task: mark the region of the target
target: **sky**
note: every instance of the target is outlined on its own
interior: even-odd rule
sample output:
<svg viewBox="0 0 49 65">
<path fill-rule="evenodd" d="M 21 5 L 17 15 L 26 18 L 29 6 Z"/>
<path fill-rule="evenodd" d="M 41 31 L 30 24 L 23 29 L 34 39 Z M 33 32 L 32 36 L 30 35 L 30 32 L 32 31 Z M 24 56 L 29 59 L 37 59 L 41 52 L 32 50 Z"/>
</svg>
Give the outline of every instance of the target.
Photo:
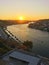
<svg viewBox="0 0 49 65">
<path fill-rule="evenodd" d="M 49 0 L 0 0 L 0 19 L 1 19 L 5 20 L 3 19 L 9 20 L 13 19 L 11 20 L 17 20 L 19 18 L 17 17 L 23 16 L 25 19 L 30 20 L 44 19 L 48 19 L 49 17 Z"/>
</svg>

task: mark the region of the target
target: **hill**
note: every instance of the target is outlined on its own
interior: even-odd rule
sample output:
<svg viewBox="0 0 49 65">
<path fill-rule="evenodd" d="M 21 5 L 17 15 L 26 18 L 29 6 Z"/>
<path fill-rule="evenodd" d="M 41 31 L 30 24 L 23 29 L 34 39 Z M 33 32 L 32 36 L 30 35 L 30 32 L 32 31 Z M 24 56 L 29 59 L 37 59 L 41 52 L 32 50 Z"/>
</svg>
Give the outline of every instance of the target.
<svg viewBox="0 0 49 65">
<path fill-rule="evenodd" d="M 33 23 L 31 23 L 27 26 L 30 28 L 32 28 L 40 30 L 49 32 L 49 19 L 41 19 L 43 20 L 38 20 Z"/>
</svg>

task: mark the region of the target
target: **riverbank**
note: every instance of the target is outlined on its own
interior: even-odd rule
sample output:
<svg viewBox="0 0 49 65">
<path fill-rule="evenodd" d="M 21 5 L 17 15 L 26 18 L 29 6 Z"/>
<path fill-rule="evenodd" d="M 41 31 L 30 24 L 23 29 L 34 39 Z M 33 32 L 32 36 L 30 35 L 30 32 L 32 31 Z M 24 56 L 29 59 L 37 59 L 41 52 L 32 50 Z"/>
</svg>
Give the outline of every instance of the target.
<svg viewBox="0 0 49 65">
<path fill-rule="evenodd" d="M 15 48 L 22 49 L 22 50 L 31 51 L 31 48 L 32 46 L 31 45 L 32 45 L 32 42 L 28 41 L 21 42 L 18 38 L 11 33 L 10 31 L 4 29 L 4 28 L 0 28 L 0 30 L 1 31 L 0 34 L 1 34 L 1 37 L 0 37 L 1 39 L 0 39 L 0 55 L 2 55 L 7 52 L 10 51 L 10 48 L 12 50 L 12 49 L 15 49 Z M 31 45 L 30 45 L 31 42 Z M 4 37 L 3 36 L 4 35 Z M 6 37 L 5 36 L 6 36 Z M 4 37 L 5 37 L 5 38 Z M 4 49 L 5 48 L 5 49 Z M 8 50 L 7 50 L 8 49 Z"/>
<path fill-rule="evenodd" d="M 19 44 L 16 40 L 9 35 L 4 29 L 4 27 L 3 29 L 0 25 L 0 56 L 4 55 L 6 53 L 15 48 L 17 48 L 17 47 Z"/>
<path fill-rule="evenodd" d="M 49 32 L 49 19 L 42 19 L 44 20 L 40 20 L 33 22 L 35 23 L 30 23 L 28 26 L 29 28 L 36 29 L 43 31 Z"/>
</svg>

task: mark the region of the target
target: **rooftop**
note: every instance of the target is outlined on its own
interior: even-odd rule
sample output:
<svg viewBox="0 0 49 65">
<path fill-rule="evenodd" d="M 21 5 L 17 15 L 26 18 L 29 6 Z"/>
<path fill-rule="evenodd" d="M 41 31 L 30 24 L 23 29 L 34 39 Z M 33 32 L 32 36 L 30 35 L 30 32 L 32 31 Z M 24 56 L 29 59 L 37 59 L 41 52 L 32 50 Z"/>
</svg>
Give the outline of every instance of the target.
<svg viewBox="0 0 49 65">
<path fill-rule="evenodd" d="M 43 65 L 49 65 L 49 61 L 48 60 L 44 60 L 41 55 L 41 57 L 35 56 L 33 53 L 33 55 L 28 53 L 25 51 L 17 49 L 15 49 L 11 51 L 3 56 L 2 59 L 3 60 L 12 64 L 13 65 L 17 65 L 15 64 L 20 65 L 40 65 L 38 64 Z"/>
</svg>

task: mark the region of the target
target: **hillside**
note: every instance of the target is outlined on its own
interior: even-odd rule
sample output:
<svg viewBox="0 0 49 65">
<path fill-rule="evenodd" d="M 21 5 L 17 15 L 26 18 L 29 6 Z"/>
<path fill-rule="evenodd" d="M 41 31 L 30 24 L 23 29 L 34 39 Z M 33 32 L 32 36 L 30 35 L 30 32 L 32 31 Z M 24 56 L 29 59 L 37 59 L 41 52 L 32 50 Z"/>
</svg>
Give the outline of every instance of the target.
<svg viewBox="0 0 49 65">
<path fill-rule="evenodd" d="M 4 43 L 4 39 L 0 38 L 0 56 L 7 52 L 11 50 L 11 48 L 10 48 L 6 45 Z"/>
<path fill-rule="evenodd" d="M 49 32 L 49 19 L 43 19 L 41 20 L 36 21 L 33 23 L 31 23 L 27 26 L 30 28 L 36 29 Z"/>
</svg>

